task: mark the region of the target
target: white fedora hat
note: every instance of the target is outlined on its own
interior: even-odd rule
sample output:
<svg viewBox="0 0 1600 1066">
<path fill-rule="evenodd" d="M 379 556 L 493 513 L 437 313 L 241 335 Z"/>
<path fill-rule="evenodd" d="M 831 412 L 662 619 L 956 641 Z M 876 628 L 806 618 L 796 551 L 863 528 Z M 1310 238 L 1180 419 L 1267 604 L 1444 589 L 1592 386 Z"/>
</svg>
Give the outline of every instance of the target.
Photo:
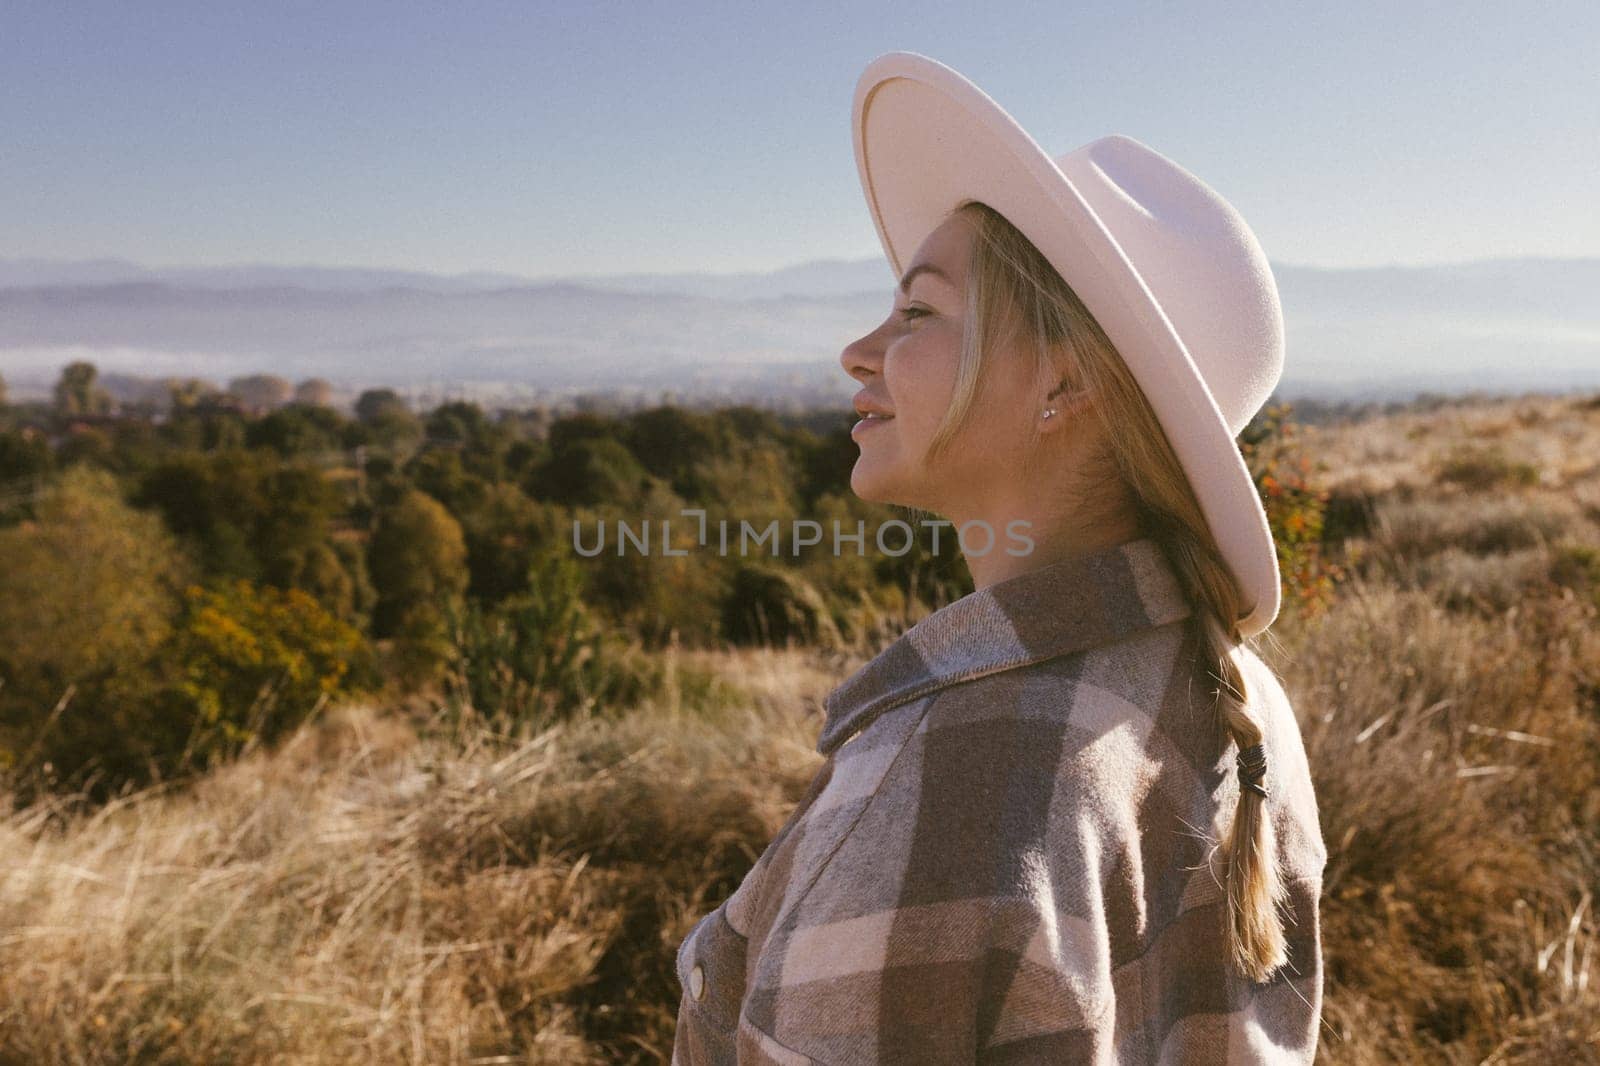
<svg viewBox="0 0 1600 1066">
<path fill-rule="evenodd" d="M 1284 333 L 1279 295 L 1266 256 L 1239 213 L 1195 176 L 1133 138 L 1111 134 L 1052 159 L 991 97 L 950 67 L 917 53 L 891 52 L 872 60 L 856 83 L 852 118 L 855 156 L 862 187 L 896 282 L 924 238 L 963 200 L 978 200 L 999 212 L 1038 248 L 1087 306 L 1120 353 L 1164 427 L 1247 607 L 1239 629 L 1247 637 L 1268 628 L 1280 609 L 1281 595 L 1277 556 L 1265 509 L 1236 441 L 1282 376 Z"/>
</svg>

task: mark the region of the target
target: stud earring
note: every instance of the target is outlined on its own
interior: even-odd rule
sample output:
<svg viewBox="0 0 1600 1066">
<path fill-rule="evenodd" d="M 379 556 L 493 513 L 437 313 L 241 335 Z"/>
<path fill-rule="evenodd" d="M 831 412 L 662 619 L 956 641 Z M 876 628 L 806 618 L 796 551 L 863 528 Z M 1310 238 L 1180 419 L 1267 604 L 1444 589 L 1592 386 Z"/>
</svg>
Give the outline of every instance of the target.
<svg viewBox="0 0 1600 1066">
<path fill-rule="evenodd" d="M 1052 417 L 1056 414 L 1056 408 L 1051 407 L 1044 409 L 1043 416 L 1046 420 Z"/>
</svg>

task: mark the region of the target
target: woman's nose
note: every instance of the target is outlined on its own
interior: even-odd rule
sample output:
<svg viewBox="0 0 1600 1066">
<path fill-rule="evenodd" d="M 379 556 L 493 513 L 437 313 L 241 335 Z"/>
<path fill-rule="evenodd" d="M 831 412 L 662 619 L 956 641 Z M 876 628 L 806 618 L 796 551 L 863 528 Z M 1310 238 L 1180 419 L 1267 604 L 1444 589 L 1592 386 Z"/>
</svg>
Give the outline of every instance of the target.
<svg viewBox="0 0 1600 1066">
<path fill-rule="evenodd" d="M 872 375 L 880 372 L 883 353 L 880 327 L 849 344 L 842 351 L 840 361 L 845 371 L 853 378 L 863 381 Z"/>
</svg>

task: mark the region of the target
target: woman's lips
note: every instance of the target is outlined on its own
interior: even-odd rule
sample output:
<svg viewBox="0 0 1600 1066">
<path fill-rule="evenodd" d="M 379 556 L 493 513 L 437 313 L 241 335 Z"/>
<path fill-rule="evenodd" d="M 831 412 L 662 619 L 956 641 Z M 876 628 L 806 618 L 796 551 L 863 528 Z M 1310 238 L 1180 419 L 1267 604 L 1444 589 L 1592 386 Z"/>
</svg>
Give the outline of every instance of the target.
<svg viewBox="0 0 1600 1066">
<path fill-rule="evenodd" d="M 874 416 L 872 417 L 863 417 L 853 425 L 850 434 L 853 439 L 859 438 L 864 433 L 871 432 L 874 427 L 893 420 L 893 416 Z"/>
</svg>

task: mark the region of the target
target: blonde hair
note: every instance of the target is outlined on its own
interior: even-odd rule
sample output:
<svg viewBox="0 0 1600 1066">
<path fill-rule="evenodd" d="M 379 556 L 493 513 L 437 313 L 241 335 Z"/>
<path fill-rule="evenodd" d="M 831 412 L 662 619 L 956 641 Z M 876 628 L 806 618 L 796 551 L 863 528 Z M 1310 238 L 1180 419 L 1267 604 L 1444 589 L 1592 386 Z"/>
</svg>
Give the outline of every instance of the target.
<svg viewBox="0 0 1600 1066">
<path fill-rule="evenodd" d="M 1248 645 L 1237 627 L 1243 612 L 1242 597 L 1220 553 L 1187 478 L 1156 415 L 1116 349 L 1075 292 L 1028 239 L 992 207 L 967 200 L 951 213 L 965 216 L 975 231 L 967 278 L 966 326 L 952 403 L 930 444 L 930 454 L 949 446 L 974 401 L 986 354 L 1014 341 L 1019 330 L 1032 356 L 1038 383 L 1045 388 L 1060 382 L 1096 396 L 1092 409 L 1109 431 L 1085 501 L 1114 506 L 1123 494 L 1134 504 L 1141 531 L 1159 542 L 1196 609 L 1192 624 L 1214 688 L 1217 722 L 1241 751 L 1264 740 L 1262 727 L 1252 712 L 1240 651 Z M 1263 796 L 1241 786 L 1230 830 L 1218 844 L 1226 867 L 1227 939 L 1233 964 L 1246 977 L 1261 982 L 1286 961 L 1285 931 L 1278 912 L 1287 890 L 1278 871 L 1277 848 Z"/>
</svg>

